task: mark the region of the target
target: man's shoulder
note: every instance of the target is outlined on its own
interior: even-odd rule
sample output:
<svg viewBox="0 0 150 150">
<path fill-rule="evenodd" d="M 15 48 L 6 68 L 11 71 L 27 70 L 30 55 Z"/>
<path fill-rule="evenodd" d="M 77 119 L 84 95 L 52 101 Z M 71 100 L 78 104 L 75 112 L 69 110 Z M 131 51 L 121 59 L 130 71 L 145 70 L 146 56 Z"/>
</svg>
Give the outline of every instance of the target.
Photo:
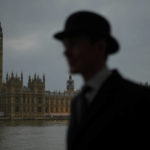
<svg viewBox="0 0 150 150">
<path fill-rule="evenodd" d="M 142 85 L 144 84 L 138 83 L 130 79 L 123 76 L 122 75 L 118 70 L 113 70 L 111 76 L 110 75 L 110 80 L 113 80 L 114 83 L 119 83 L 123 86 L 128 87 L 129 86 L 133 88 L 139 88 L 142 89 L 140 88 L 146 89 L 150 89 L 150 87 L 146 86 Z"/>
<path fill-rule="evenodd" d="M 110 88 L 114 91 L 115 90 L 119 95 L 119 91 L 121 93 L 127 93 L 134 94 L 134 96 L 136 92 L 136 95 L 143 94 L 150 95 L 150 87 L 142 85 L 143 84 L 137 83 L 136 82 L 122 76 L 117 70 L 113 70 L 111 75 L 106 82 L 104 86 L 105 88 L 108 87 L 106 88 Z"/>
</svg>

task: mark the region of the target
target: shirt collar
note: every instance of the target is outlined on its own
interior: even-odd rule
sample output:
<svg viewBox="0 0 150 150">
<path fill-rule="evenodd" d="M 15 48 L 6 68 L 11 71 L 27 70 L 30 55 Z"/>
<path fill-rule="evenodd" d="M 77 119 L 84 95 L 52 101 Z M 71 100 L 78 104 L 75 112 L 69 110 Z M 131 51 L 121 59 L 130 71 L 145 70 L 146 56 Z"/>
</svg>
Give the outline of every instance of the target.
<svg viewBox="0 0 150 150">
<path fill-rule="evenodd" d="M 89 80 L 84 84 L 90 87 L 95 90 L 101 88 L 102 85 L 104 81 L 108 78 L 111 73 L 111 71 L 107 66 L 106 64 L 92 79 Z"/>
</svg>

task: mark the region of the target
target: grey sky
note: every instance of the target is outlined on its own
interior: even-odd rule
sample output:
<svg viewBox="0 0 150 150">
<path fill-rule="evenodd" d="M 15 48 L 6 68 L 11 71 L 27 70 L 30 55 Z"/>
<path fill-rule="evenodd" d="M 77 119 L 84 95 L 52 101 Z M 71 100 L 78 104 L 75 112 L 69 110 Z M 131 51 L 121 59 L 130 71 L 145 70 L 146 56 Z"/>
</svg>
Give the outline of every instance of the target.
<svg viewBox="0 0 150 150">
<path fill-rule="evenodd" d="M 24 75 L 24 83 L 26 85 L 29 73 L 32 77 L 36 71 L 42 78 L 43 72 L 46 76 L 46 89 L 49 90 L 65 90 L 66 86 L 66 81 L 68 78 L 68 66 L 62 54 L 63 52 L 63 48 L 61 44 L 53 38 L 53 34 L 57 31 L 62 30 L 65 18 L 71 13 L 78 10 L 93 10 L 106 16 L 111 21 L 113 35 L 117 38 L 121 45 L 121 49 L 119 53 L 110 57 L 108 64 L 110 68 L 118 68 L 124 76 L 139 82 L 144 82 L 148 81 L 150 84 L 150 14 L 150 0 L 0 0 L 0 21 L 2 25 L 4 37 L 4 62 L 3 66 L 4 78 L 5 81 L 6 72 L 10 73 L 12 72 L 20 74 L 22 71 Z M 80 77 L 76 75 L 72 77 L 75 79 L 75 88 L 80 87 L 82 82 Z"/>
</svg>

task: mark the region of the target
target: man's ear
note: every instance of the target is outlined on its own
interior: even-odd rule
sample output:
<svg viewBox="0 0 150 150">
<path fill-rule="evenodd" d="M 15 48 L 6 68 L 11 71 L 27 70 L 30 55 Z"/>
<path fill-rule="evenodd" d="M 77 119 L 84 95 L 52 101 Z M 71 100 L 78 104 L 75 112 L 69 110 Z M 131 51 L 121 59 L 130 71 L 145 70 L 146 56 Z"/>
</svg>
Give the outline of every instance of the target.
<svg viewBox="0 0 150 150">
<path fill-rule="evenodd" d="M 105 39 L 101 40 L 98 40 L 95 44 L 95 46 L 96 50 L 100 52 L 101 50 L 101 52 L 105 52 L 106 51 L 107 43 Z"/>
</svg>

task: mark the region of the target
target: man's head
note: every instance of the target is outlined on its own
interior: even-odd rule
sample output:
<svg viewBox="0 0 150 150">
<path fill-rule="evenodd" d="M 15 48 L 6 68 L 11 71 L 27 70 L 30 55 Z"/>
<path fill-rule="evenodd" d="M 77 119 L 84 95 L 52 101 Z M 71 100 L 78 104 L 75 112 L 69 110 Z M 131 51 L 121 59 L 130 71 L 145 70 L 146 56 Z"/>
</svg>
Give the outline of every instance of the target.
<svg viewBox="0 0 150 150">
<path fill-rule="evenodd" d="M 65 55 L 67 58 L 70 67 L 70 71 L 73 73 L 80 73 L 84 76 L 88 74 L 93 74 L 100 70 L 105 63 L 107 56 L 116 52 L 119 50 L 119 45 L 117 41 L 111 36 L 111 29 L 108 21 L 102 16 L 92 12 L 86 11 L 81 11 L 74 13 L 68 17 L 65 24 L 64 31 L 55 34 L 54 37 L 59 40 L 63 42 L 65 47 Z"/>
</svg>

